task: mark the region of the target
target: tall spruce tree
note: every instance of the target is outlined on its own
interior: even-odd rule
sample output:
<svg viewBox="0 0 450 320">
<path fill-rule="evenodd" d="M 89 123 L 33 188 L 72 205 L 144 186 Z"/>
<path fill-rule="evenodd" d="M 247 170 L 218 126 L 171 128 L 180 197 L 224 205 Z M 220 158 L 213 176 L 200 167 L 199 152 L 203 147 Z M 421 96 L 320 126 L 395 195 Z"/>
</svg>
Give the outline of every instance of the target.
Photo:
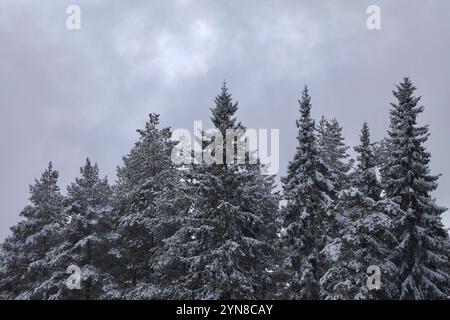
<svg viewBox="0 0 450 320">
<path fill-rule="evenodd" d="M 36 289 L 42 299 L 83 299 L 87 300 L 105 298 L 110 294 L 109 284 L 113 281 L 110 275 L 105 272 L 110 262 L 104 253 L 110 248 L 106 236 L 111 228 L 110 209 L 111 191 L 107 178 L 100 178 L 98 164 L 93 164 L 87 158 L 84 166 L 80 168 L 81 176 L 68 186 L 62 217 L 63 224 L 58 231 L 59 240 L 54 247 L 48 252 L 46 260 L 47 265 L 52 271 L 51 277 L 42 282 Z M 66 284 L 68 277 L 67 268 L 73 265 L 80 268 L 81 282 L 81 289 L 69 288 Z"/>
<path fill-rule="evenodd" d="M 287 176 L 282 178 L 284 195 L 287 204 L 284 210 L 284 227 L 282 231 L 284 249 L 286 256 L 283 267 L 287 275 L 287 280 L 284 289 L 281 293 L 281 297 L 291 299 L 318 299 L 320 294 L 320 286 L 319 281 L 322 274 L 319 258 L 319 254 L 327 242 L 327 222 L 326 213 L 332 203 L 330 196 L 334 194 L 334 187 L 329 169 L 320 156 L 315 135 L 315 124 L 311 116 L 311 98 L 306 86 L 300 100 L 300 119 L 296 122 L 298 130 L 298 146 L 293 160 L 289 163 Z"/>
<path fill-rule="evenodd" d="M 364 123 L 360 137 L 361 143 L 355 149 L 358 161 L 357 168 L 354 174 L 354 185 L 339 192 L 332 211 L 332 216 L 335 220 L 336 233 L 334 238 L 326 246 L 322 252 L 327 265 L 327 271 L 321 279 L 322 290 L 321 295 L 323 299 L 391 299 L 397 297 L 396 279 L 398 270 L 392 260 L 392 252 L 397 244 L 394 229 L 395 224 L 392 215 L 396 213 L 396 204 L 387 200 L 379 201 L 381 190 L 376 174 L 375 159 L 372 149 L 368 125 Z M 379 267 L 382 273 L 382 283 L 379 289 L 370 289 L 367 284 L 367 276 L 366 272 L 369 266 Z"/>
<path fill-rule="evenodd" d="M 178 229 L 184 213 L 189 210 L 189 197 L 185 195 L 181 173 L 173 163 L 171 157 L 172 148 L 176 145 L 171 139 L 171 133 L 169 128 L 158 129 L 159 121 L 159 114 L 150 114 L 144 130 L 137 130 L 140 136 L 129 154 L 123 159 L 124 165 L 118 169 L 118 181 L 115 191 L 114 209 L 116 218 L 115 230 L 111 233 L 110 237 L 117 247 L 109 252 L 117 266 L 112 271 L 121 287 L 122 298 L 133 299 L 141 299 L 170 298 L 171 292 L 170 277 L 163 277 L 169 273 L 177 273 L 177 268 L 181 268 L 159 257 L 164 254 L 164 244 Z"/>
<path fill-rule="evenodd" d="M 429 166 L 430 154 L 424 146 L 429 136 L 428 126 L 418 126 L 417 121 L 418 115 L 423 112 L 424 108 L 418 105 L 420 98 L 413 95 L 416 89 L 410 79 L 404 78 L 393 93 L 397 101 L 393 103 L 390 115 L 390 125 L 387 142 L 390 153 L 382 169 L 383 183 L 386 196 L 396 202 L 402 211 L 398 221 L 397 235 L 399 242 L 396 261 L 400 270 L 399 281 L 400 299 L 442 299 L 449 296 L 450 278 L 448 273 L 449 257 L 449 242 L 448 235 L 441 221 L 441 215 L 446 209 L 438 206 L 431 194 L 438 186 L 437 180 L 439 176 L 431 175 Z"/>
<path fill-rule="evenodd" d="M 4 275 L 0 280 L 0 291 L 5 299 L 37 299 L 41 297 L 36 293 L 36 287 L 43 281 L 51 275 L 52 271 L 48 267 L 45 257 L 55 244 L 57 240 L 57 231 L 61 225 L 62 197 L 57 183 L 59 174 L 50 162 L 48 167 L 43 173 L 40 179 L 30 186 L 30 204 L 19 214 L 23 219 L 15 226 L 11 228 L 13 234 L 5 240 L 3 247 L 5 259 L 4 264 Z"/>
<path fill-rule="evenodd" d="M 223 156 L 223 161 L 210 163 L 204 162 L 194 164 L 187 178 L 193 199 L 193 205 L 182 226 L 174 236 L 166 242 L 167 261 L 171 261 L 184 268 L 173 278 L 174 294 L 171 298 L 210 299 L 246 299 L 267 298 L 270 293 L 268 285 L 270 284 L 269 271 L 272 266 L 273 242 L 276 232 L 273 224 L 278 202 L 276 195 L 272 193 L 274 186 L 273 177 L 260 174 L 261 164 L 252 164 L 248 161 L 239 164 L 235 153 L 230 164 L 230 156 L 226 160 L 226 144 L 231 143 L 235 147 L 240 136 L 225 143 L 227 130 L 243 130 L 244 128 L 236 119 L 237 103 L 233 103 L 231 95 L 224 83 L 220 94 L 216 97 L 211 119 L 224 141 L 214 152 L 218 152 L 217 157 Z M 203 154 L 209 150 L 207 145 L 216 141 L 203 131 L 204 138 L 210 141 L 203 141 Z M 245 158 L 249 159 L 250 155 L 247 151 Z"/>
</svg>

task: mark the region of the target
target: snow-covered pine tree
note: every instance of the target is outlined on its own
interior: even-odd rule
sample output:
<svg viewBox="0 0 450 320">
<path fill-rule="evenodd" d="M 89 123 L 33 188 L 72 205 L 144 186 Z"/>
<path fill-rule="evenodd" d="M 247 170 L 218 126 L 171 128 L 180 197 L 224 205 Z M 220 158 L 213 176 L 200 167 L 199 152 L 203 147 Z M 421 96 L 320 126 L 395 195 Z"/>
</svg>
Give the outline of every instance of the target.
<svg viewBox="0 0 450 320">
<path fill-rule="evenodd" d="M 390 154 L 382 170 L 383 184 L 387 198 L 397 202 L 403 212 L 398 222 L 397 236 L 399 241 L 396 261 L 400 270 L 399 279 L 400 299 L 440 299 L 447 298 L 450 294 L 450 276 L 447 271 L 449 263 L 449 237 L 441 221 L 441 215 L 446 209 L 438 206 L 431 194 L 438 186 L 437 180 L 439 176 L 431 175 L 429 166 L 430 156 L 424 145 L 429 137 L 428 126 L 418 126 L 417 121 L 418 115 L 423 112 L 424 107 L 418 105 L 421 97 L 415 97 L 414 93 L 416 89 L 409 78 L 404 78 L 393 93 L 397 101 L 393 103 L 390 115 L 390 127 L 388 133 L 388 141 Z"/>
<path fill-rule="evenodd" d="M 395 236 L 393 215 L 395 216 L 397 205 L 387 200 L 380 201 L 381 188 L 375 172 L 376 169 L 368 125 L 364 123 L 360 137 L 361 143 L 355 149 L 358 161 L 357 168 L 353 175 L 354 186 L 350 187 L 339 192 L 332 212 L 337 232 L 334 239 L 328 243 L 321 253 L 327 265 L 327 271 L 321 279 L 322 290 L 321 295 L 323 299 L 391 299 L 396 297 L 397 290 L 395 280 L 398 275 L 396 266 L 392 260 L 392 252 L 397 244 Z M 366 272 L 369 266 L 378 266 L 382 273 L 382 284 L 379 290 L 370 290 L 366 283 L 367 279 Z"/>
<path fill-rule="evenodd" d="M 327 242 L 326 230 L 328 229 L 326 215 L 327 211 L 332 203 L 331 197 L 334 192 L 334 187 L 329 169 L 320 156 L 315 135 L 315 124 L 311 116 L 311 98 L 306 86 L 300 100 L 300 119 L 296 122 L 298 130 L 298 144 L 294 158 L 288 165 L 287 176 L 282 178 L 284 195 L 286 206 L 283 210 L 284 214 L 284 227 L 281 232 L 284 249 L 286 255 L 283 265 L 287 278 L 284 289 L 280 293 L 281 298 L 294 299 L 318 299 L 320 292 L 319 281 L 322 275 L 319 258 L 319 254 Z"/>
<path fill-rule="evenodd" d="M 380 200 L 382 188 L 377 176 L 376 165 L 377 161 L 373 149 L 373 145 L 370 140 L 370 131 L 367 122 L 364 122 L 361 132 L 360 139 L 360 144 L 353 149 L 357 152 L 357 159 L 358 163 L 353 178 L 354 179 L 353 183 L 364 195 L 376 201 Z"/>
<path fill-rule="evenodd" d="M 177 273 L 181 265 L 174 265 L 160 257 L 164 253 L 164 244 L 178 229 L 184 215 L 189 209 L 189 199 L 186 195 L 181 173 L 171 160 L 171 152 L 176 143 L 171 140 L 171 133 L 169 128 L 158 129 L 159 121 L 159 114 L 150 114 L 144 130 L 137 130 L 140 136 L 131 151 L 123 160 L 124 164 L 118 170 L 118 182 L 115 190 L 114 213 L 117 219 L 115 229 L 110 236 L 111 240 L 116 244 L 116 248 L 109 251 L 113 260 L 112 265 L 118 266 L 111 271 L 115 276 L 123 293 L 122 298 L 133 299 L 141 299 L 170 298 L 171 292 L 170 277 L 163 276 L 169 273 Z"/>
<path fill-rule="evenodd" d="M 349 186 L 349 178 L 348 174 L 351 168 L 351 162 L 348 161 L 349 154 L 347 152 L 349 148 L 344 141 L 345 140 L 342 134 L 342 128 L 339 123 L 335 118 L 328 120 L 322 116 L 316 129 L 317 133 L 317 142 L 319 154 L 322 159 L 329 169 L 334 186 L 335 191 L 341 190 Z"/>
<path fill-rule="evenodd" d="M 53 247 L 57 240 L 57 231 L 60 227 L 62 206 L 63 196 L 62 198 L 57 182 L 59 173 L 53 169 L 52 162 L 43 173 L 40 179 L 35 181 L 34 185 L 30 185 L 30 198 L 31 204 L 26 207 L 20 215 L 23 219 L 15 226 L 11 228 L 13 234 L 5 240 L 3 247 L 5 259 L 4 264 L 4 276 L 0 280 L 0 291 L 5 299 L 32 299 L 39 298 L 35 293 L 35 288 L 51 275 L 52 271 L 48 267 L 45 259 L 47 254 Z"/>
<path fill-rule="evenodd" d="M 220 94 L 216 97 L 211 120 L 224 138 L 224 143 L 221 147 L 224 159 L 223 163 L 195 163 L 189 174 L 188 180 L 194 204 L 183 225 L 173 237 L 167 241 L 167 260 L 185 267 L 184 271 L 175 276 L 172 282 L 175 289 L 173 298 L 208 299 L 248 299 L 267 298 L 270 293 L 268 285 L 273 251 L 273 241 L 276 231 L 273 225 L 278 203 L 277 195 L 273 193 L 274 183 L 272 176 L 265 176 L 260 173 L 260 164 L 244 164 L 226 162 L 226 129 L 243 130 L 244 128 L 236 119 L 237 103 L 233 103 L 231 95 L 224 83 Z M 208 141 L 202 144 L 205 152 Z M 246 159 L 251 156 L 247 152 Z"/>
<path fill-rule="evenodd" d="M 105 271 L 109 262 L 105 253 L 110 248 L 106 236 L 111 228 L 110 210 L 111 190 L 107 178 L 100 178 L 97 164 L 92 165 L 91 160 L 87 159 L 84 166 L 80 168 L 80 176 L 67 187 L 67 195 L 65 200 L 62 219 L 63 223 L 58 231 L 59 240 L 56 246 L 47 253 L 46 263 L 52 272 L 51 276 L 35 288 L 41 299 L 99 299 L 108 296 L 106 289 L 113 279 Z M 68 278 L 67 268 L 72 265 L 79 267 L 81 272 L 81 289 L 71 289 L 65 285 Z"/>
</svg>

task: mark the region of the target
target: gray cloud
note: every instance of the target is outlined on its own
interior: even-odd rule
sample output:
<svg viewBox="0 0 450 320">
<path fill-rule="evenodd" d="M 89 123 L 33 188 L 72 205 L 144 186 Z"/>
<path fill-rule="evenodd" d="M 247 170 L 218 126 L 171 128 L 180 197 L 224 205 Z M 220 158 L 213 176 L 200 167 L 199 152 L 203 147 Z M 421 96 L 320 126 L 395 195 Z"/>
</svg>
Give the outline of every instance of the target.
<svg viewBox="0 0 450 320">
<path fill-rule="evenodd" d="M 450 171 L 447 161 L 449 154 L 447 139 L 450 132 L 448 125 L 450 93 L 448 87 L 450 38 L 444 34 L 450 30 L 450 3 L 446 1 L 377 1 L 382 13 L 382 31 L 369 31 L 366 27 L 366 9 L 373 1 L 225 1 L 135 1 L 131 4 L 124 1 L 76 1 L 82 11 L 82 30 L 70 31 L 65 28 L 66 7 L 75 1 L 6 1 L 0 3 L 0 142 L 2 156 L 0 160 L 0 240 L 5 237 L 28 199 L 28 187 L 51 159 L 60 171 L 62 189 L 77 176 L 79 167 L 87 156 L 98 162 L 104 173 L 114 180 L 115 169 L 136 138 L 135 129 L 142 127 L 149 112 L 159 112 L 164 126 L 192 128 L 194 120 L 208 120 L 210 107 L 222 81 L 226 79 L 235 98 L 240 101 L 239 117 L 248 127 L 281 129 L 281 175 L 295 148 L 297 101 L 302 86 L 307 82 L 312 92 L 315 116 L 337 117 L 343 126 L 348 145 L 356 145 L 362 121 L 369 121 L 374 138 L 382 138 L 388 126 L 388 112 L 394 86 L 405 74 L 413 78 L 426 108 L 421 120 L 431 125 L 431 137 L 428 146 L 432 154 L 432 170 L 443 174 L 436 196 L 440 204 L 450 205 Z M 450 226 L 450 215 L 446 213 L 445 221 Z"/>
</svg>

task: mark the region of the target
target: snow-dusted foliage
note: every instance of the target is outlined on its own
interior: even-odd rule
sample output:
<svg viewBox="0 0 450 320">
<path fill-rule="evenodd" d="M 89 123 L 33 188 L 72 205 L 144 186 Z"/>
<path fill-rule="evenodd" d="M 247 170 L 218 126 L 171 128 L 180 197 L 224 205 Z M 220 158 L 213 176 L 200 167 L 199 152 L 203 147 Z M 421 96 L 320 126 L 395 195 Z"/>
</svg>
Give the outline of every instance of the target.
<svg viewBox="0 0 450 320">
<path fill-rule="evenodd" d="M 334 186 L 331 177 L 331 171 L 319 154 L 315 132 L 315 124 L 311 116 L 311 98 L 305 86 L 300 101 L 300 118 L 297 122 L 298 132 L 298 146 L 293 160 L 289 163 L 287 176 L 282 178 L 284 197 L 287 203 L 283 211 L 285 229 L 283 233 L 282 245 L 286 255 L 282 264 L 286 275 L 286 280 L 282 287 L 281 297 L 292 299 L 312 299 L 319 298 L 321 272 L 319 254 L 327 242 L 327 219 L 326 214 L 332 203 L 330 196 L 334 193 Z"/>
<path fill-rule="evenodd" d="M 0 280 L 0 292 L 5 299 L 31 299 L 36 298 L 35 287 L 52 275 L 53 270 L 49 269 L 46 261 L 47 253 L 57 245 L 57 234 L 62 222 L 62 198 L 57 182 L 59 174 L 53 169 L 52 162 L 43 173 L 40 179 L 30 186 L 30 203 L 21 213 L 22 220 L 15 226 L 11 228 L 13 234 L 6 239 L 3 245 L 4 257 L 3 266 L 5 275 Z"/>
<path fill-rule="evenodd" d="M 372 151 L 368 126 L 364 123 L 361 136 L 361 143 L 356 149 L 358 162 L 356 170 L 353 175 L 355 186 L 344 190 L 340 192 L 331 212 L 335 222 L 334 226 L 338 233 L 327 244 L 321 253 L 328 269 L 321 279 L 321 296 L 325 299 L 391 299 L 396 297 L 397 291 L 395 280 L 398 270 L 392 260 L 392 253 L 397 243 L 394 231 L 394 218 L 398 213 L 398 205 L 387 200 L 380 201 L 381 189 L 375 171 L 375 159 Z M 379 290 L 369 290 L 367 283 L 367 270 L 369 266 L 376 266 L 380 268 L 383 276 L 382 284 Z"/>
<path fill-rule="evenodd" d="M 382 186 L 377 176 L 377 159 L 374 153 L 374 147 L 370 140 L 370 131 L 367 122 L 364 122 L 361 132 L 360 139 L 360 144 L 354 148 L 357 153 L 357 159 L 358 163 L 354 174 L 353 175 L 353 184 L 366 196 L 376 201 L 380 199 L 382 190 Z"/>
<path fill-rule="evenodd" d="M 270 296 L 270 279 L 266 269 L 270 267 L 273 250 L 272 241 L 275 236 L 274 220 L 278 204 L 276 196 L 273 192 L 273 177 L 260 175 L 259 165 L 239 164 L 225 163 L 225 144 L 223 145 L 224 164 L 208 164 L 204 163 L 194 164 L 193 169 L 186 178 L 192 195 L 193 207 L 186 215 L 181 228 L 170 238 L 166 242 L 166 261 L 162 262 L 172 266 L 172 282 L 175 286 L 170 294 L 174 297 L 185 299 L 245 299 L 266 298 Z M 221 93 L 216 97 L 211 120 L 224 137 L 227 129 L 244 129 L 236 120 L 237 103 L 232 103 L 232 98 L 224 84 Z"/>
<path fill-rule="evenodd" d="M 321 279 L 321 297 L 325 299 L 391 299 L 396 297 L 396 291 L 395 280 L 398 273 L 396 266 L 391 260 L 392 250 L 397 243 L 393 230 L 393 220 L 385 210 L 388 204 L 382 201 L 376 203 L 356 188 L 341 191 L 334 209 L 335 214 L 340 223 L 338 236 L 328 243 L 322 251 L 323 259 L 326 263 L 327 270 Z M 367 271 L 369 266 L 376 266 L 381 269 L 382 281 L 379 290 L 369 290 L 367 283 Z"/>
<path fill-rule="evenodd" d="M 349 182 L 348 174 L 351 168 L 351 164 L 348 160 L 349 156 L 347 152 L 349 148 L 344 142 L 344 138 L 342 135 L 342 128 L 336 119 L 332 119 L 329 121 L 323 117 L 322 117 L 316 129 L 317 133 L 317 143 L 320 157 L 328 167 L 330 172 L 330 178 L 334 185 L 334 190 L 339 191 L 348 186 Z"/>
<path fill-rule="evenodd" d="M 51 163 L 41 176 L 30 188 L 30 203 L 20 214 L 22 219 L 11 229 L 12 233 L 0 246 L 0 299 L 356 299 L 446 299 L 450 297 L 450 238 L 441 221 L 441 215 L 446 209 L 438 206 L 432 196 L 438 185 L 438 176 L 430 174 L 430 153 L 424 148 L 429 136 L 428 127 L 417 125 L 417 117 L 423 110 L 414 94 L 415 88 L 407 77 L 394 92 L 397 101 L 392 104 L 388 137 L 372 144 L 368 124 L 363 124 L 359 144 L 355 147 L 356 163 L 349 157 L 339 122 L 322 117 L 317 126 L 311 115 L 311 98 L 305 86 L 300 101 L 296 152 L 282 180 L 282 197 L 274 189 L 274 177 L 261 174 L 265 171 L 252 149 L 238 150 L 245 138 L 245 127 L 235 118 L 238 107 L 224 84 L 211 109 L 215 132 L 206 130 L 195 136 L 200 149 L 182 156 L 193 156 L 195 163 L 179 166 L 171 157 L 175 143 L 170 128 L 159 128 L 159 115 L 152 113 L 131 150 L 117 170 L 117 181 L 110 187 L 107 178 L 100 178 L 98 166 L 87 159 L 77 179 L 67 187 L 67 195 L 61 195 L 57 182 L 58 176 Z M 80 270 L 80 286 L 72 286 L 67 271 Z M 379 270 L 379 282 L 374 286 L 369 270 Z M 226 138 L 230 130 L 234 130 L 234 139 Z"/>
<path fill-rule="evenodd" d="M 170 159 L 172 148 L 175 144 L 171 139 L 171 131 L 167 128 L 159 129 L 159 115 L 151 113 L 144 129 L 138 130 L 139 138 L 129 154 L 123 159 L 124 165 L 118 169 L 118 182 L 115 188 L 113 205 L 114 209 L 115 222 L 114 229 L 110 235 L 110 239 L 116 245 L 108 252 L 112 259 L 111 270 L 119 284 L 122 291 L 122 298 L 137 299 L 144 299 L 160 298 L 162 291 L 171 286 L 161 274 L 161 270 L 172 266 L 163 266 L 159 256 L 164 253 L 164 244 L 178 229 L 183 217 L 189 209 L 189 199 L 185 194 L 181 173 L 174 165 Z"/>
<path fill-rule="evenodd" d="M 414 97 L 415 87 L 409 79 L 405 78 L 393 93 L 397 101 L 393 103 L 390 118 L 391 122 L 387 138 L 389 156 L 385 161 L 382 171 L 384 189 L 387 197 L 398 204 L 402 212 L 398 219 L 397 237 L 399 244 L 396 251 L 396 262 L 399 268 L 398 281 L 400 293 L 399 299 L 435 299 L 449 297 L 450 277 L 447 270 L 450 256 L 448 234 L 441 223 L 441 215 L 446 209 L 437 205 L 431 194 L 438 186 L 437 181 L 439 176 L 431 175 L 429 167 L 430 155 L 426 150 L 424 145 L 429 137 L 428 127 L 417 125 L 417 116 L 424 111 L 423 106 L 419 106 L 420 97 Z"/>
<path fill-rule="evenodd" d="M 111 228 L 109 216 L 111 212 L 110 207 L 111 189 L 106 178 L 100 178 L 97 164 L 92 165 L 91 161 L 87 159 L 84 166 L 80 170 L 81 176 L 68 186 L 61 219 L 61 226 L 58 231 L 59 240 L 54 248 L 47 253 L 46 264 L 53 274 L 35 288 L 40 298 L 53 299 L 96 299 L 103 298 L 109 294 L 104 288 L 106 283 L 110 282 L 110 276 L 103 271 L 109 266 L 105 252 L 110 248 L 106 238 Z M 71 290 L 65 285 L 69 275 L 65 272 L 70 265 L 77 265 L 81 270 L 81 290 Z"/>
</svg>

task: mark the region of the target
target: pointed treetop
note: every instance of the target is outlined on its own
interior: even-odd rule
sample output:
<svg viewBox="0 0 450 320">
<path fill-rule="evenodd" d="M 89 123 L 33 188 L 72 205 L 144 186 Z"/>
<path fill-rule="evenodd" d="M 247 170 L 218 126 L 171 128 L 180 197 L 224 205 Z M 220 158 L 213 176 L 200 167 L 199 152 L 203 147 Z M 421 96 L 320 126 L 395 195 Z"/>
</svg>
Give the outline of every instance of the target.
<svg viewBox="0 0 450 320">
<path fill-rule="evenodd" d="M 413 84 L 411 80 L 407 77 L 405 77 L 401 83 L 395 86 L 397 90 L 393 90 L 393 95 L 400 101 L 398 101 L 400 105 L 404 104 L 405 105 L 414 107 L 419 101 L 420 101 L 421 97 L 414 97 L 413 94 L 416 89 L 417 89 Z M 391 103 L 392 106 L 396 107 L 396 105 Z"/>
<path fill-rule="evenodd" d="M 366 169 L 375 165 L 376 164 L 372 163 L 374 161 L 372 151 L 371 149 L 370 130 L 367 122 L 365 121 L 363 124 L 360 135 L 360 145 L 356 146 L 354 149 L 358 154 L 359 152 L 358 160 L 360 161 L 360 165 L 362 165 L 364 169 Z M 366 158 L 370 156 L 370 164 L 368 163 L 369 159 Z"/>
<path fill-rule="evenodd" d="M 38 182 L 38 180 L 36 180 L 36 184 L 40 183 L 41 184 L 46 184 L 50 185 L 52 184 L 56 184 L 59 176 L 59 172 L 55 170 L 54 170 L 52 162 L 49 162 L 47 169 L 45 169 L 40 178 Z"/>
<path fill-rule="evenodd" d="M 358 163 L 354 178 L 355 178 L 355 182 L 359 189 L 362 193 L 376 201 L 380 199 L 382 188 L 375 171 L 376 165 L 376 159 L 374 155 L 370 138 L 370 131 L 367 122 L 364 122 L 361 130 L 360 139 L 360 145 L 353 147 L 357 154 Z"/>
<path fill-rule="evenodd" d="M 306 84 L 301 94 L 301 97 L 299 101 L 300 106 L 300 110 L 302 114 L 302 116 L 308 116 L 310 115 L 311 105 L 311 97 L 309 93 L 308 86 L 307 88 Z"/>
<path fill-rule="evenodd" d="M 222 85 L 222 92 L 228 92 L 227 83 L 227 81 L 225 80 L 223 80 Z"/>
<path fill-rule="evenodd" d="M 302 91 L 301 96 L 301 100 L 304 101 L 310 101 L 311 99 L 311 97 L 309 93 L 309 89 L 308 89 L 307 85 L 305 85 L 303 90 Z"/>
<path fill-rule="evenodd" d="M 408 89 L 414 91 L 416 90 L 416 88 L 413 84 L 409 77 L 404 77 L 402 82 L 395 86 L 399 89 L 401 88 L 404 89 Z"/>
<path fill-rule="evenodd" d="M 221 93 L 214 99 L 215 105 L 211 110 L 212 114 L 211 120 L 217 129 L 218 128 L 223 133 L 225 133 L 226 129 L 234 129 L 242 127 L 240 123 L 236 124 L 236 119 L 234 116 L 238 108 L 238 102 L 233 103 L 231 94 L 229 92 L 225 81 L 224 81 L 221 89 Z"/>
<path fill-rule="evenodd" d="M 90 159 L 86 157 L 86 161 L 84 166 L 80 168 L 80 171 L 82 178 L 86 179 L 85 180 L 94 182 L 98 180 L 99 173 L 99 169 L 97 164 L 96 162 L 93 166 L 91 163 Z"/>
<path fill-rule="evenodd" d="M 305 83 L 304 88 L 302 92 L 302 95 L 308 95 L 309 97 L 309 90 L 307 85 Z"/>
<path fill-rule="evenodd" d="M 370 132 L 368 124 L 365 120 L 364 122 L 361 131 L 360 140 L 363 146 L 368 147 L 369 147 L 370 143 Z"/>
<path fill-rule="evenodd" d="M 311 96 L 309 95 L 309 91 L 307 86 L 305 84 L 305 86 L 301 94 L 301 96 L 299 100 L 298 99 L 300 114 L 301 116 L 299 120 L 296 120 L 296 124 L 299 129 L 302 126 L 314 126 L 314 121 L 311 117 Z M 309 129 L 303 128 L 303 130 L 307 130 Z"/>
<path fill-rule="evenodd" d="M 146 123 L 145 125 L 145 129 L 137 129 L 136 131 L 142 136 L 146 136 L 149 132 L 154 131 L 159 124 L 159 114 L 155 113 L 149 113 L 149 119 Z"/>
<path fill-rule="evenodd" d="M 322 115 L 320 120 L 319 123 L 321 126 L 325 127 L 328 122 L 328 120 L 324 117 L 326 116 Z"/>
<path fill-rule="evenodd" d="M 369 127 L 366 121 L 363 124 L 360 135 L 360 144 L 353 149 L 360 155 L 358 155 L 359 167 L 363 170 L 374 166 L 374 157 L 372 153 L 371 147 L 370 132 Z"/>
<path fill-rule="evenodd" d="M 149 116 L 148 126 L 152 127 L 150 128 L 155 128 L 159 123 L 159 114 L 154 113 L 150 113 Z"/>
<path fill-rule="evenodd" d="M 369 129 L 367 121 L 365 120 L 363 123 L 362 130 L 366 130 L 367 129 L 368 130 Z"/>
<path fill-rule="evenodd" d="M 161 132 L 165 136 L 169 136 L 170 138 L 171 132 L 170 127 L 169 127 L 158 129 L 158 127 L 160 123 L 160 115 L 156 113 L 149 113 L 149 119 L 146 123 L 145 125 L 145 129 L 139 129 L 135 130 L 141 135 L 141 138 L 148 137 L 149 135 L 151 136 L 155 134 L 159 135 Z"/>
<path fill-rule="evenodd" d="M 35 179 L 35 183 L 29 186 L 31 195 L 30 200 L 34 205 L 38 206 L 46 202 L 48 198 L 53 197 L 59 197 L 59 188 L 58 184 L 59 172 L 53 169 L 53 165 L 52 162 L 49 162 L 48 167 L 44 171 L 39 179 Z"/>
<path fill-rule="evenodd" d="M 85 168 L 89 168 L 92 167 L 91 161 L 90 160 L 88 156 L 85 161 Z"/>
</svg>

